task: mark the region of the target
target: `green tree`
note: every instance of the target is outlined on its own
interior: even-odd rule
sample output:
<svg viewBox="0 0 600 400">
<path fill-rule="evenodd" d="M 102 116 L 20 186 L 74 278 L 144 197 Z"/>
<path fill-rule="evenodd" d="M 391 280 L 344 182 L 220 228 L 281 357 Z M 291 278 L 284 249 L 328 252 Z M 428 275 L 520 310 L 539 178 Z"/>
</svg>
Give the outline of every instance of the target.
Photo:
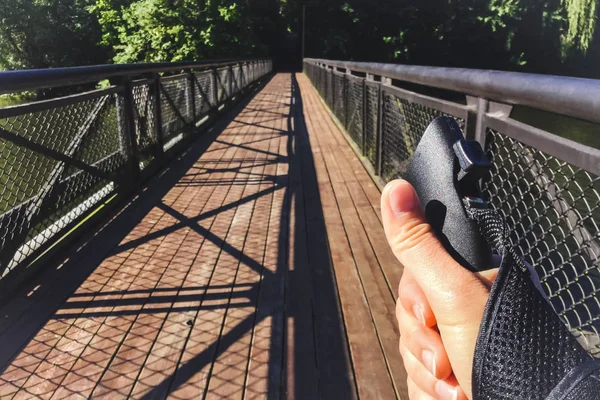
<svg viewBox="0 0 600 400">
<path fill-rule="evenodd" d="M 265 49 L 256 38 L 247 19 L 248 11 L 245 1 L 192 0 L 98 0 L 88 9 L 98 17 L 103 31 L 102 44 L 114 52 L 113 61 L 119 63 L 145 61 L 173 61 L 246 56 L 264 53 Z"/>
<path fill-rule="evenodd" d="M 106 51 L 98 46 L 101 36 L 101 31 L 97 19 L 86 10 L 87 5 L 86 0 L 0 0 L 0 67 L 7 69 L 41 68 L 103 63 L 106 59 Z"/>
</svg>

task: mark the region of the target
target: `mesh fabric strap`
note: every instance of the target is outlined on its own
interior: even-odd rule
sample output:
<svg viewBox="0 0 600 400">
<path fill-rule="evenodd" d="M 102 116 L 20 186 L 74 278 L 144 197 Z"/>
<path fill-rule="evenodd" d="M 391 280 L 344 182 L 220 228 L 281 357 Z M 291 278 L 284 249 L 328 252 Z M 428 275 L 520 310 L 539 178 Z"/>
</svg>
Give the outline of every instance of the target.
<svg viewBox="0 0 600 400">
<path fill-rule="evenodd" d="M 509 244 L 506 225 L 498 214 L 490 209 L 474 207 L 467 203 L 467 212 L 472 219 L 476 220 L 482 233 L 489 243 L 502 258 L 498 274 L 490 293 L 476 345 L 472 381 L 473 399 L 595 399 L 600 397 L 600 382 L 597 378 L 597 371 L 600 366 L 599 362 L 591 357 L 578 343 L 558 317 L 544 297 L 533 283 L 528 269 Z"/>
</svg>

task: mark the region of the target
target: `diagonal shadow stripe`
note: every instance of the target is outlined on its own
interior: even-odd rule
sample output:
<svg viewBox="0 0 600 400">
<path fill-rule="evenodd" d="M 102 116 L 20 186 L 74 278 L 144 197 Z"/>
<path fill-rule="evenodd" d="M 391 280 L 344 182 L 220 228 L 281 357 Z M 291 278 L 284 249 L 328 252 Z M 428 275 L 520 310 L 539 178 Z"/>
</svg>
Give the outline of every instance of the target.
<svg viewBox="0 0 600 400">
<path fill-rule="evenodd" d="M 216 245 L 222 248 L 221 249 L 245 264 L 257 273 L 262 273 L 263 265 L 247 255 L 207 229 L 199 225 L 192 219 L 186 217 L 177 211 L 161 202 L 158 206 L 159 208 L 173 217 L 181 221 L 183 225 L 189 227 Z M 265 273 L 269 273 L 267 270 Z"/>
<path fill-rule="evenodd" d="M 240 144 L 231 143 L 216 139 L 214 142 L 217 143 L 223 144 L 227 146 L 238 147 L 247 150 L 276 157 L 281 158 L 287 158 L 279 154 L 254 148 L 249 146 L 240 145 Z M 208 151 L 204 153 L 208 153 L 211 151 Z"/>
<path fill-rule="evenodd" d="M 211 363 L 230 347 L 251 330 L 254 325 L 259 323 L 265 316 L 258 317 L 253 312 L 230 331 L 211 344 L 199 354 L 186 363 L 178 367 L 175 373 L 164 380 L 158 385 L 154 387 L 141 398 L 147 400 L 162 398 L 166 398 L 169 392 L 173 392 L 180 386 L 194 376 L 200 370 Z"/>
<path fill-rule="evenodd" d="M 193 291 L 201 291 L 209 289 L 209 288 L 214 290 L 219 289 L 229 289 L 231 285 L 211 285 L 207 286 L 202 286 L 180 287 L 176 288 L 168 287 L 163 288 L 159 287 L 148 289 L 129 290 L 109 291 L 104 291 L 94 292 L 94 296 L 111 296 L 124 295 L 145 294 L 165 292 L 172 292 L 176 291 L 180 292 Z M 73 293 L 69 298 L 86 297 L 90 297 L 90 293 Z M 249 283 L 245 284 L 241 283 L 236 285 L 236 289 L 245 288 L 251 289 L 253 285 Z"/>
<path fill-rule="evenodd" d="M 232 122 L 242 125 L 253 126 L 262 129 L 269 132 L 263 132 L 266 134 L 271 134 L 279 132 L 281 135 L 286 134 L 286 131 L 284 130 L 273 127 L 266 126 L 255 122 L 251 123 L 246 122 L 237 120 L 235 120 Z M 261 122 L 269 122 L 267 121 L 258 121 Z"/>
<path fill-rule="evenodd" d="M 247 301 L 245 302 L 215 305 L 204 305 L 200 307 L 196 305 L 190 306 L 173 306 L 145 308 L 140 309 L 100 311 L 96 311 L 79 313 L 64 313 L 56 314 L 50 319 L 58 320 L 62 320 L 84 318 L 118 317 L 123 316 L 136 316 L 148 314 L 175 313 L 204 310 L 215 310 L 230 307 L 242 308 L 247 307 L 253 307 L 256 305 L 252 302 Z"/>
<path fill-rule="evenodd" d="M 195 169 L 202 170 L 202 172 L 194 174 L 185 174 L 184 178 L 191 176 L 196 176 L 213 173 L 214 172 L 224 173 L 225 172 L 234 172 L 248 174 L 247 172 L 240 171 L 243 169 L 250 169 L 256 167 L 266 166 L 279 163 L 279 160 L 269 160 L 265 162 L 252 165 L 244 166 L 228 168 L 213 168 L 195 167 L 191 169 Z M 253 175 L 258 175 L 257 173 Z"/>
<path fill-rule="evenodd" d="M 141 306 L 148 304 L 165 304 L 179 302 L 190 302 L 200 300 L 205 300 L 209 301 L 218 300 L 225 298 L 230 298 L 234 299 L 241 298 L 250 298 L 256 290 L 256 284 L 252 287 L 246 290 L 234 290 L 232 293 L 228 292 L 210 292 L 211 286 L 206 287 L 206 292 L 201 292 L 197 294 L 158 295 L 154 295 L 153 293 L 149 293 L 147 297 L 131 297 L 106 299 L 87 301 L 88 300 L 66 302 L 59 310 L 77 309 L 99 307 L 115 307 L 130 306 L 134 305 Z M 62 315 L 60 312 L 56 315 Z"/>
<path fill-rule="evenodd" d="M 145 236 L 125 243 L 117 247 L 110 255 L 111 256 L 139 246 L 145 243 L 178 230 L 186 226 L 199 226 L 195 223 L 231 209 L 260 197 L 281 189 L 281 187 L 277 185 L 259 192 L 202 214 L 193 218 L 188 218 L 162 203 L 157 204 L 159 208 L 163 209 L 161 206 L 167 207 L 170 211 L 166 211 L 170 213 L 172 212 L 182 216 L 184 220 L 180 218 L 176 217 L 180 222 Z M 208 232 L 206 229 L 202 228 L 203 229 Z"/>
</svg>

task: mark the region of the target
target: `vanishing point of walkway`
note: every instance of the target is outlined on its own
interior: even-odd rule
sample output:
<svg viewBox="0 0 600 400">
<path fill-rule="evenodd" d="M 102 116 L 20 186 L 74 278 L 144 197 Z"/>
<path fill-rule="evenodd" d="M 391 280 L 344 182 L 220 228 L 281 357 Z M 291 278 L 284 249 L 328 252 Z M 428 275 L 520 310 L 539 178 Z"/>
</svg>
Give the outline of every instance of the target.
<svg viewBox="0 0 600 400">
<path fill-rule="evenodd" d="M 47 270 L 0 310 L 0 399 L 128 398 L 221 399 L 287 398 L 308 399 L 394 398 L 406 395 L 405 377 L 397 349 L 398 332 L 394 322 L 394 295 L 402 270 L 387 246 L 380 220 L 378 191 L 304 75 L 279 74 L 190 147 L 162 173 L 153 178 L 99 232 L 81 239 L 80 246 Z"/>
</svg>

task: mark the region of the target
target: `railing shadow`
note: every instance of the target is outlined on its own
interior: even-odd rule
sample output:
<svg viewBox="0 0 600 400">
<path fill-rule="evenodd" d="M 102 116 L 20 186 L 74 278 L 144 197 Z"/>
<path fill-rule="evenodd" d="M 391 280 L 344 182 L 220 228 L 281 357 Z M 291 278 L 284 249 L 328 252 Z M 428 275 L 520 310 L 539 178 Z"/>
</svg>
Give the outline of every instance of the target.
<svg viewBox="0 0 600 400">
<path fill-rule="evenodd" d="M 235 313 L 236 309 L 251 307 L 255 310 L 192 357 L 181 361 L 174 371 L 155 371 L 151 387 L 142 395 L 144 399 L 164 398 L 170 393 L 177 399 L 176 391 L 201 371 L 209 367 L 212 373 L 218 358 L 231 349 L 245 336 L 259 334 L 254 330 L 263 320 L 270 319 L 266 382 L 266 398 L 292 397 L 298 398 L 353 398 L 356 393 L 328 243 L 318 181 L 304 115 L 302 96 L 295 74 L 290 74 L 291 96 L 286 130 L 277 133 L 286 137 L 286 154 L 261 150 L 250 146 L 256 142 L 233 144 L 220 139 L 218 130 L 203 144 L 195 144 L 161 176 L 143 190 L 126 209 L 58 269 L 45 274 L 42 278 L 61 283 L 59 287 L 32 292 L 27 300 L 42 307 L 36 311 L 37 320 L 15 318 L 14 326 L 6 328 L 0 336 L 10 339 L 19 350 L 36 334 L 50 334 L 63 330 L 64 324 L 76 319 L 133 318 L 141 324 L 143 334 L 129 330 L 128 334 L 147 339 L 155 335 L 152 349 L 170 347 L 158 341 L 157 318 L 165 318 L 168 313 L 188 313 L 191 322 L 203 315 L 195 324 L 206 324 L 205 330 L 214 329 L 210 312 L 225 308 L 226 315 Z M 218 276 L 205 286 L 98 291 L 91 293 L 73 293 L 106 258 L 134 249 L 183 229 L 188 229 L 226 255 L 262 278 L 251 284 L 221 284 Z M 277 258 L 275 271 L 267 270 L 261 261 L 246 253 L 250 250 L 233 244 L 199 223 L 278 191 L 284 191 L 277 231 Z M 220 181 L 198 180 L 198 175 L 220 172 L 245 173 L 239 168 L 197 169 L 196 162 L 213 142 L 236 147 L 268 157 L 263 166 L 275 163 L 287 164 L 288 175 L 246 174 L 237 180 Z M 193 217 L 187 217 L 161 200 L 174 187 L 224 185 L 258 185 L 267 183 L 272 186 Z M 155 206 L 174 221 L 168 226 L 136 239 L 123 243 L 125 237 Z M 108 365 L 120 367 L 129 360 L 114 360 L 115 354 L 101 355 L 106 365 L 94 385 L 102 378 L 124 379 L 108 369 Z M 0 356 L 4 372 L 17 354 L 3 345 Z M 174 346 L 189 345 L 194 339 L 187 330 Z M 203 388 L 198 388 L 206 397 L 211 379 L 210 373 Z M 133 358 L 134 349 L 124 352 Z M 123 390 L 132 385 L 125 381 Z M 87 379 L 83 372 L 77 379 Z M 49 295 L 54 300 L 45 303 Z"/>
</svg>

